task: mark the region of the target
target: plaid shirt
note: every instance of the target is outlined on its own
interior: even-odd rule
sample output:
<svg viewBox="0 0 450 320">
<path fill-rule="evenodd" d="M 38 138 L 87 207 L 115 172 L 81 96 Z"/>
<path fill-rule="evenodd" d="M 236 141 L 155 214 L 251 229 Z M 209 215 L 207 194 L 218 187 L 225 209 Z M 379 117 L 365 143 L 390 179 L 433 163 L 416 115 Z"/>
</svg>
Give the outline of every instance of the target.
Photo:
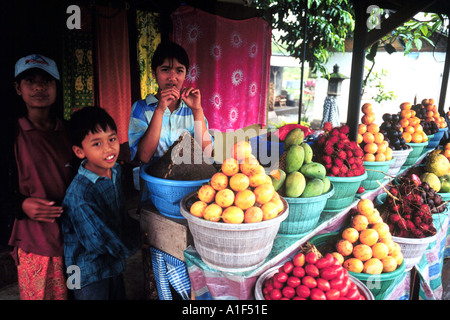
<svg viewBox="0 0 450 320">
<path fill-rule="evenodd" d="M 186 130 L 194 137 L 194 118 L 191 110 L 182 100 L 180 106 L 172 114 L 168 108 L 164 111 L 159 143 L 152 160 L 155 160 L 161 157 Z M 129 129 L 128 133 L 131 156 L 132 161 L 134 159 L 137 151 L 139 141 L 145 133 L 152 118 L 153 114 L 156 109 L 158 101 L 156 97 L 150 94 L 146 99 L 135 102 L 132 107 L 129 125 Z M 205 119 L 206 126 L 208 126 L 207 118 L 203 118 Z"/>
<path fill-rule="evenodd" d="M 101 177 L 84 168 L 83 162 L 67 191 L 63 202 L 64 212 L 61 217 L 64 242 L 65 266 L 77 265 L 80 269 L 81 280 L 80 278 L 81 287 L 103 279 L 121 274 L 125 269 L 126 259 L 135 252 L 125 244 L 127 239 L 122 239 L 124 218 L 127 218 L 121 179 L 121 168 L 118 163 L 112 169 L 112 179 Z"/>
</svg>

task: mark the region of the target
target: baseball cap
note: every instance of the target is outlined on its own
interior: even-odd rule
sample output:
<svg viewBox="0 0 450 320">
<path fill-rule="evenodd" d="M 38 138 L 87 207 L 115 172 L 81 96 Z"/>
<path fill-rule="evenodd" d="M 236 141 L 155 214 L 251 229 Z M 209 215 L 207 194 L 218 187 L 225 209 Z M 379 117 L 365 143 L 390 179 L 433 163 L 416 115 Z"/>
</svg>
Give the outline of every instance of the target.
<svg viewBox="0 0 450 320">
<path fill-rule="evenodd" d="M 45 71 L 55 78 L 56 80 L 60 80 L 60 77 L 57 66 L 54 60 L 51 59 L 42 55 L 37 54 L 34 54 L 21 58 L 16 62 L 15 69 L 15 78 L 20 74 L 25 71 L 33 68 L 37 68 L 41 69 Z"/>
</svg>

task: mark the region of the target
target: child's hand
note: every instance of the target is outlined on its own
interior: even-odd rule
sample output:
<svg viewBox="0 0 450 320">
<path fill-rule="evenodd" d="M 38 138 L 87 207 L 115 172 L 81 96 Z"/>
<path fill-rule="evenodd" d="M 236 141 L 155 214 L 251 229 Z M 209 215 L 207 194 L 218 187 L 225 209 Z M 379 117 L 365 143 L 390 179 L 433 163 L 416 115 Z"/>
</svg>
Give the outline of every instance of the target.
<svg viewBox="0 0 450 320">
<path fill-rule="evenodd" d="M 158 107 L 162 109 L 163 111 L 170 105 L 174 102 L 178 101 L 180 98 L 180 91 L 176 88 L 178 87 L 174 86 L 169 88 L 161 90 L 160 93 L 160 101 L 159 99 Z"/>
<path fill-rule="evenodd" d="M 191 110 L 200 110 L 201 108 L 201 96 L 200 91 L 199 89 L 191 88 L 182 88 L 181 93 L 181 97 L 182 99 Z"/>
<path fill-rule="evenodd" d="M 29 197 L 31 198 L 26 198 L 22 204 L 22 208 L 25 213 L 30 219 L 38 221 L 47 222 L 54 222 L 56 218 L 60 217 L 60 216 L 63 211 L 62 207 L 58 206 L 55 206 L 55 202 L 44 199 L 37 198 L 33 198 Z"/>
</svg>

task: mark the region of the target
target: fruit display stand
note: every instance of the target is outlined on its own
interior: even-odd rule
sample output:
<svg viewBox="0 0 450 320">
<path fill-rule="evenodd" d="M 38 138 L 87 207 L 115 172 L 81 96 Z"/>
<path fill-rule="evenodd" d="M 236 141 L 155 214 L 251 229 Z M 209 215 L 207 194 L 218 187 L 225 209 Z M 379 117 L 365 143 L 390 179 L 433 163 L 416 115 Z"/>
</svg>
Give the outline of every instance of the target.
<svg viewBox="0 0 450 320">
<path fill-rule="evenodd" d="M 254 290 L 257 279 L 267 270 L 282 263 L 293 256 L 298 250 L 300 245 L 304 244 L 313 237 L 320 234 L 339 231 L 348 219 L 350 209 L 354 207 L 361 197 L 373 200 L 384 191 L 383 187 L 377 189 L 358 194 L 354 202 L 334 215 L 322 215 L 314 229 L 306 235 L 297 238 L 293 238 L 277 236 L 274 241 L 272 250 L 260 266 L 250 271 L 235 273 L 223 272 L 212 268 L 203 262 L 194 246 L 188 246 L 184 252 L 184 256 L 191 281 L 192 294 L 197 300 L 210 299 L 232 299 L 243 300 L 254 299 Z M 436 240 L 428 246 L 420 262 L 410 271 L 399 276 L 387 290 L 384 296 L 383 300 L 406 300 L 414 297 L 413 290 L 416 286 L 420 287 L 418 293 L 421 299 L 439 299 L 442 294 L 442 285 L 440 277 L 441 268 L 445 257 L 450 257 L 450 238 L 448 232 L 448 217 L 446 217 L 436 236 Z M 424 153 L 418 157 L 417 163 L 421 162 L 428 153 Z M 386 179 L 382 184 L 385 185 L 390 180 Z M 403 169 L 399 174 L 407 170 Z"/>
</svg>

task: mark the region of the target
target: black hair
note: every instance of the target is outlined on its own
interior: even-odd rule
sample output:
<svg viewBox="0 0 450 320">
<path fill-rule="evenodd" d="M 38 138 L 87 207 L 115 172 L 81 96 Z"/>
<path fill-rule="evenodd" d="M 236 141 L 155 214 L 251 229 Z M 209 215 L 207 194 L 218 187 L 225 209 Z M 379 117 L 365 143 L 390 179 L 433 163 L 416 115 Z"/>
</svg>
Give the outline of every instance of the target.
<svg viewBox="0 0 450 320">
<path fill-rule="evenodd" d="M 164 41 L 159 44 L 153 56 L 151 66 L 152 69 L 155 73 L 157 67 L 163 64 L 164 60 L 167 58 L 170 60 L 176 59 L 180 63 L 186 67 L 186 72 L 189 68 L 189 58 L 187 53 L 184 48 L 176 43 L 168 41 Z"/>
<path fill-rule="evenodd" d="M 103 109 L 99 107 L 87 106 L 73 113 L 69 121 L 68 126 L 69 135 L 72 145 L 82 147 L 82 142 L 85 138 L 85 137 L 91 133 L 97 133 L 101 131 L 107 131 L 108 128 L 113 131 L 117 132 L 117 128 L 115 122 L 111 116 Z"/>
</svg>

